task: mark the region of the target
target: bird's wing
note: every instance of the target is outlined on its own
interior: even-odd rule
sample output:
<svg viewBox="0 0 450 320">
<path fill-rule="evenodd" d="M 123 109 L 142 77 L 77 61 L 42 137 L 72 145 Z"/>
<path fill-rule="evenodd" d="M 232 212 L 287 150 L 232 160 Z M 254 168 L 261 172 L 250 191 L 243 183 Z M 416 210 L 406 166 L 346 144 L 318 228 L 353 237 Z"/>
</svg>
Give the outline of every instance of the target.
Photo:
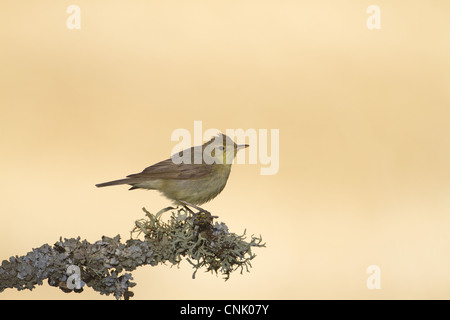
<svg viewBox="0 0 450 320">
<path fill-rule="evenodd" d="M 141 173 L 133 174 L 126 177 L 131 178 L 138 178 L 161 179 L 173 179 L 177 180 L 194 179 L 203 177 L 208 175 L 212 172 L 214 164 L 209 165 L 203 162 L 202 164 L 194 164 L 194 152 L 197 153 L 200 151 L 197 149 L 191 148 L 191 163 L 187 164 L 185 163 L 175 164 L 172 158 L 162 161 L 144 169 Z M 182 156 L 184 151 L 183 151 L 178 154 Z"/>
</svg>

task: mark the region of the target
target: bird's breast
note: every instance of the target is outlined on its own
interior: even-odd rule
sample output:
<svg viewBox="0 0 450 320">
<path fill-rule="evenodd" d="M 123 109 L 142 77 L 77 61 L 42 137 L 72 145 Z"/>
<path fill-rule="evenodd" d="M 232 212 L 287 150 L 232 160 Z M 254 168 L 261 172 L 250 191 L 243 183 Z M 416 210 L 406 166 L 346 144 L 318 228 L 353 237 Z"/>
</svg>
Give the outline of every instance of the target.
<svg viewBox="0 0 450 320">
<path fill-rule="evenodd" d="M 231 165 L 213 165 L 214 167 L 211 173 L 207 176 L 195 179 L 177 180 L 167 180 L 161 183 L 164 185 L 160 189 L 165 196 L 173 200 L 183 200 L 195 205 L 199 205 L 209 201 L 217 196 L 224 188 L 227 182 L 231 169 Z"/>
</svg>

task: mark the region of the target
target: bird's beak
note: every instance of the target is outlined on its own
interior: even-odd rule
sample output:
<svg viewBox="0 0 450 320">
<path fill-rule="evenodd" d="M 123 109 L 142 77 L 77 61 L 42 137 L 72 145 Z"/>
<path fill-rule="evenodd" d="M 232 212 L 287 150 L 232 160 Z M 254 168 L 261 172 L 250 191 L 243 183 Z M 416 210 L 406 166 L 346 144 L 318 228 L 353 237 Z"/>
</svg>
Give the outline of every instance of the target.
<svg viewBox="0 0 450 320">
<path fill-rule="evenodd" d="M 248 147 L 250 146 L 248 144 L 244 144 L 242 145 L 237 145 L 236 149 L 238 150 L 247 148 Z"/>
</svg>

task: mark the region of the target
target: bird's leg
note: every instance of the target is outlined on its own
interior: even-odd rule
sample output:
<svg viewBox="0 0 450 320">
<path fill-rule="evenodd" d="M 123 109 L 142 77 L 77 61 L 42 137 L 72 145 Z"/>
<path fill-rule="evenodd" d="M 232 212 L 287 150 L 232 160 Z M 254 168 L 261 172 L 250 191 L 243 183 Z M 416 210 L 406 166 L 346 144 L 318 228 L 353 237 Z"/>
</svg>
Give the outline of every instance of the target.
<svg viewBox="0 0 450 320">
<path fill-rule="evenodd" d="M 184 213 L 189 213 L 193 215 L 195 215 L 195 212 L 194 212 L 189 208 L 187 204 L 181 202 L 185 202 L 183 201 L 179 200 L 177 206 L 176 210 L 180 213 L 182 211 L 186 212 Z"/>
<path fill-rule="evenodd" d="M 183 207 L 185 210 L 193 215 L 196 213 L 192 211 L 187 205 L 183 205 Z"/>
<path fill-rule="evenodd" d="M 194 214 L 199 214 L 203 212 L 206 214 L 212 215 L 211 214 L 211 213 L 202 208 L 192 204 L 188 202 L 183 200 L 178 200 L 185 205 L 183 206 L 193 214 L 195 213 L 187 207 L 189 206 L 198 210 L 198 212 Z"/>
</svg>

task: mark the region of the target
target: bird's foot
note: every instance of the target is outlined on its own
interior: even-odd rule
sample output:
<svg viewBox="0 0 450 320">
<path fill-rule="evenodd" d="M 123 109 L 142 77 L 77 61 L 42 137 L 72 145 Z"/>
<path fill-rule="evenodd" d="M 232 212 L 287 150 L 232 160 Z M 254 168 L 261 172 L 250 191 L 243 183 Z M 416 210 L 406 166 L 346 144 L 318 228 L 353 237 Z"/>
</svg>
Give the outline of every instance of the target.
<svg viewBox="0 0 450 320">
<path fill-rule="evenodd" d="M 182 203 L 184 208 L 188 211 L 194 216 L 195 216 L 199 215 L 203 213 L 211 217 L 212 218 L 218 218 L 218 216 L 212 216 L 210 212 L 198 206 L 192 204 L 188 202 L 183 200 L 179 200 L 180 203 Z M 191 207 L 197 210 L 199 211 L 197 212 L 192 211 L 189 207 Z"/>
<path fill-rule="evenodd" d="M 183 204 L 184 206 L 190 213 L 194 214 L 194 212 L 190 209 L 188 208 L 191 207 L 196 209 L 199 211 L 195 214 L 203 213 L 202 212 L 206 213 L 210 213 L 209 212 L 198 206 L 192 204 L 188 202 L 183 200 L 179 200 L 179 202 Z"/>
</svg>

